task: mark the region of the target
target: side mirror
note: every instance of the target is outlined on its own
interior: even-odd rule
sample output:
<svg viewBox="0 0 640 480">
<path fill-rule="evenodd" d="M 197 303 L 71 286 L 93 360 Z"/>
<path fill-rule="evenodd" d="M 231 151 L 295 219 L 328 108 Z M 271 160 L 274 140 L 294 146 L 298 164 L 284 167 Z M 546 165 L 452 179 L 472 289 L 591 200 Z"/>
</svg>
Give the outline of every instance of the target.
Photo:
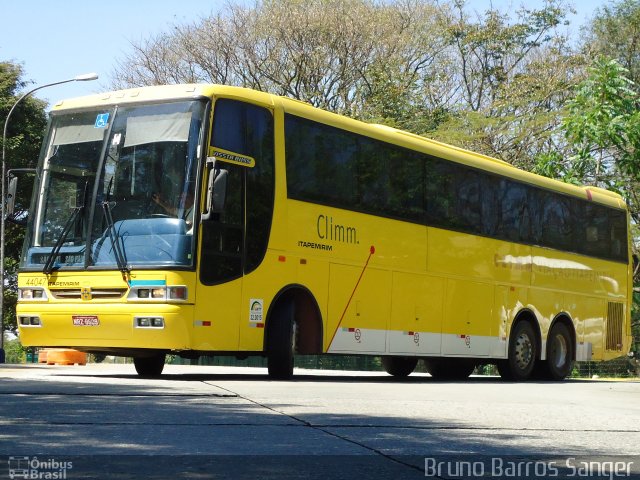
<svg viewBox="0 0 640 480">
<path fill-rule="evenodd" d="M 18 181 L 18 177 L 12 177 L 9 182 L 8 191 L 7 190 L 6 211 L 5 209 L 6 217 L 4 218 L 9 218 L 14 216 L 15 210 L 15 203 Z"/>
<path fill-rule="evenodd" d="M 217 162 L 215 156 L 207 158 L 206 168 L 208 177 L 207 184 L 207 195 L 205 203 L 206 210 L 202 215 L 203 221 L 212 219 L 214 214 L 220 213 L 224 211 L 226 200 L 226 191 L 228 175 L 228 170 L 217 168 Z"/>
<path fill-rule="evenodd" d="M 17 168 L 15 169 L 11 169 L 7 171 L 7 178 L 9 178 L 8 190 L 7 190 L 5 210 L 5 220 L 6 220 L 19 225 L 27 225 L 27 211 L 19 211 L 16 215 L 15 204 L 17 196 L 18 186 L 18 177 L 13 174 L 18 173 L 35 174 L 37 170 L 29 168 Z"/>
</svg>

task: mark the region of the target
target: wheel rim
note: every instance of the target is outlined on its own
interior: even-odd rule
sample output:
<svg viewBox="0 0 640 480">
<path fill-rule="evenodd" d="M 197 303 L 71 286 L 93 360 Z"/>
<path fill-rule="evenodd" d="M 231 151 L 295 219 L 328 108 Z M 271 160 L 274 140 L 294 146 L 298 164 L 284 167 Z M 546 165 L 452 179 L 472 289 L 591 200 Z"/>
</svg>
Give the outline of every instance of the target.
<svg viewBox="0 0 640 480">
<path fill-rule="evenodd" d="M 515 344 L 515 360 L 517 367 L 521 370 L 526 370 L 531 363 L 533 354 L 533 344 L 529 336 L 525 333 L 521 333 L 517 338 Z"/>
<path fill-rule="evenodd" d="M 553 341 L 551 346 L 550 359 L 551 363 L 557 368 L 563 367 L 566 363 L 567 358 L 568 354 L 568 349 L 567 342 L 564 336 L 560 334 L 554 335 Z"/>
<path fill-rule="evenodd" d="M 295 353 L 297 344 L 297 326 L 296 322 L 293 322 L 292 325 L 291 334 L 292 332 L 291 341 L 291 349 L 292 353 Z"/>
</svg>

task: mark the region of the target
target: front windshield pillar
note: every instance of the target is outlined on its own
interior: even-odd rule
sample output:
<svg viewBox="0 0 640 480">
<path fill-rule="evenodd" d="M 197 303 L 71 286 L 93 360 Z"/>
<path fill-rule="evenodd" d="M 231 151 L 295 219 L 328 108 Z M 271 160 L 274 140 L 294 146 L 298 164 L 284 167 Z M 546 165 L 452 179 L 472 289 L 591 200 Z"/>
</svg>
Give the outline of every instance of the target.
<svg viewBox="0 0 640 480">
<path fill-rule="evenodd" d="M 93 224 L 97 207 L 95 199 L 97 198 L 97 193 L 99 190 L 99 181 L 96 181 L 93 186 L 92 199 L 89 206 L 89 210 L 87 231 L 91 232 L 93 228 Z M 109 116 L 96 116 L 96 129 L 98 125 L 106 129 L 106 139 L 111 138 L 111 134 L 113 129 L 114 121 L 109 122 Z M 97 172 L 103 171 L 106 157 L 107 156 L 109 141 L 104 141 L 102 147 L 100 157 L 100 162 L 98 166 Z M 84 267 L 91 264 L 91 248 L 86 248 L 85 252 Z M 116 106 L 111 116 L 112 120 L 116 118 L 118 107 Z M 90 237 L 86 239 L 89 241 Z"/>
</svg>

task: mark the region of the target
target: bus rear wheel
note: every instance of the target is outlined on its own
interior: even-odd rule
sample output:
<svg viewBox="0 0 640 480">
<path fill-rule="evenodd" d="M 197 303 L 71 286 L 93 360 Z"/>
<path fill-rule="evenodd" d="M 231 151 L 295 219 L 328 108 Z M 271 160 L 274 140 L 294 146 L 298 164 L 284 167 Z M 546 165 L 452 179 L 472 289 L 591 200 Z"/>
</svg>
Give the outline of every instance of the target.
<svg viewBox="0 0 640 480">
<path fill-rule="evenodd" d="M 508 353 L 508 359 L 499 361 L 497 365 L 499 373 L 504 380 L 521 381 L 529 379 L 535 367 L 537 354 L 537 343 L 535 333 L 531 324 L 527 321 L 521 321 L 515 325 L 510 337 Z"/>
<path fill-rule="evenodd" d="M 294 356 L 296 345 L 296 327 L 294 309 L 294 303 L 284 303 L 276 306 L 269 322 L 266 350 L 267 350 L 267 361 L 268 373 L 271 378 L 281 380 L 288 380 L 292 378 L 294 365 Z"/>
<path fill-rule="evenodd" d="M 165 361 L 165 354 L 162 353 L 146 357 L 134 357 L 133 361 L 136 371 L 141 377 L 150 378 L 159 377 L 162 373 Z"/>
<path fill-rule="evenodd" d="M 563 380 L 571 373 L 573 366 L 574 350 L 574 346 L 571 335 L 567 326 L 562 323 L 556 323 L 551 329 L 548 335 L 547 342 L 547 359 L 543 362 L 541 362 L 539 371 L 541 378 L 548 380 L 557 381 Z"/>
<path fill-rule="evenodd" d="M 381 359 L 382 366 L 387 373 L 395 377 L 400 378 L 406 377 L 412 373 L 417 365 L 418 359 L 415 357 L 384 356 Z"/>
<path fill-rule="evenodd" d="M 440 380 L 463 380 L 469 377 L 475 368 L 476 365 L 474 361 L 465 359 L 449 358 L 445 359 L 441 358 L 435 358 L 433 359 L 425 359 L 424 363 L 428 373 L 435 379 Z"/>
</svg>

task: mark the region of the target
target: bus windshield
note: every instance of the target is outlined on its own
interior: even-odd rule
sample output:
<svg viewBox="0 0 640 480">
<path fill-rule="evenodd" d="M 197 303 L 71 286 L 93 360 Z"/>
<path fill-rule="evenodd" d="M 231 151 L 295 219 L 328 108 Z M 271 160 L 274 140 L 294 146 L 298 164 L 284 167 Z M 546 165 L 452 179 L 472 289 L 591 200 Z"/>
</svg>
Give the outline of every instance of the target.
<svg viewBox="0 0 640 480">
<path fill-rule="evenodd" d="M 65 268 L 115 268 L 192 266 L 194 245 L 193 234 L 196 192 L 197 158 L 201 141 L 204 103 L 196 101 L 146 105 L 130 105 L 99 110 L 53 113 L 47 141 L 41 161 L 41 174 L 36 184 L 21 267 L 49 272 Z"/>
</svg>

